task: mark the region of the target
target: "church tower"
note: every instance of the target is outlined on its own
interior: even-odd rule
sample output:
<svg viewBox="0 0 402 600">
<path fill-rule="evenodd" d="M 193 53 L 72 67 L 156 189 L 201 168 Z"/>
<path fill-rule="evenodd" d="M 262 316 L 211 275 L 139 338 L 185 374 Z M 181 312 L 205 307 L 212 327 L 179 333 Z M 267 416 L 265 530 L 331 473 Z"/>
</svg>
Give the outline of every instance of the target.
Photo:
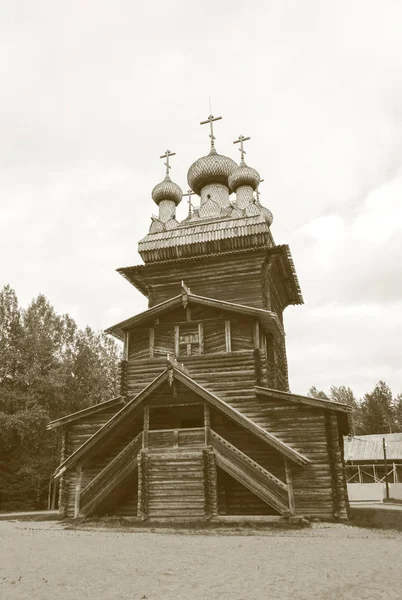
<svg viewBox="0 0 402 600">
<path fill-rule="evenodd" d="M 345 484 L 342 465 L 342 434 L 349 431 L 347 406 L 293 394 L 289 390 L 283 312 L 288 305 L 304 303 L 288 245 L 276 245 L 271 232 L 272 212 L 260 202 L 258 170 L 245 163 L 245 143 L 251 139 L 242 135 L 232 143 L 239 145 L 240 164 L 215 149 L 214 123 L 222 118 L 210 116 L 200 124 L 210 125 L 210 151 L 190 165 L 186 181 L 190 187 L 186 195 L 170 177 L 172 152 L 168 150 L 159 158 L 165 159 L 165 178 L 152 189 L 152 198 L 158 207 L 158 216 L 152 216 L 148 234 L 138 242 L 143 264 L 117 270 L 148 299 L 149 309 L 109 328 L 108 332 L 124 342 L 120 397 L 50 423 L 49 428 L 60 427 L 63 433 L 62 461 L 54 476 L 60 479 L 60 512 L 69 515 L 113 514 L 155 520 L 163 518 L 223 519 L 227 516 L 263 515 L 284 519 L 313 516 L 323 518 L 346 518 Z M 184 196 L 188 197 L 189 215 L 179 223 L 175 211 Z"/>
</svg>

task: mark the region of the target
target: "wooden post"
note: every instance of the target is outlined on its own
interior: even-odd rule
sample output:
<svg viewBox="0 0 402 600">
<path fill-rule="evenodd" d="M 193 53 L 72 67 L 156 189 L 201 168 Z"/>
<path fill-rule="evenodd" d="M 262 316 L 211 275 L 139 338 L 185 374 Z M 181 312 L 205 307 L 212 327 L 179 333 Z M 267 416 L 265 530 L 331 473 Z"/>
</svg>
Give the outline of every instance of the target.
<svg viewBox="0 0 402 600">
<path fill-rule="evenodd" d="M 75 495 L 74 518 L 76 518 L 79 516 L 80 506 L 81 484 L 82 480 L 82 465 L 81 463 L 77 463 L 76 472 L 76 478 Z"/>
<path fill-rule="evenodd" d="M 150 411 L 149 404 L 146 404 L 144 407 L 143 431 L 143 448 L 146 449 L 148 448 L 148 435 L 149 429 Z"/>
<path fill-rule="evenodd" d="M 254 327 L 254 349 L 259 349 L 260 347 L 260 334 L 259 321 L 257 320 L 255 320 Z"/>
<path fill-rule="evenodd" d="M 149 358 L 154 358 L 155 340 L 155 330 L 152 326 L 152 328 L 149 328 Z"/>
<path fill-rule="evenodd" d="M 186 308 L 186 319 L 187 321 L 191 321 L 191 308 L 192 307 L 188 306 Z"/>
<path fill-rule="evenodd" d="M 226 320 L 225 323 L 225 334 L 226 348 L 226 352 L 229 353 L 231 352 L 231 331 L 230 320 Z"/>
<path fill-rule="evenodd" d="M 200 354 L 204 354 L 204 330 L 203 323 L 199 323 L 198 325 L 199 345 L 199 352 Z"/>
<path fill-rule="evenodd" d="M 210 442 L 210 410 L 209 406 L 205 401 L 204 406 L 204 418 L 205 438 L 205 446 L 208 446 Z"/>
<path fill-rule="evenodd" d="M 176 449 L 179 447 L 179 430 L 177 429 L 175 429 L 173 433 L 173 448 Z"/>
<path fill-rule="evenodd" d="M 124 335 L 124 345 L 123 360 L 127 361 L 128 360 L 129 350 L 129 333 L 127 330 Z"/>
<path fill-rule="evenodd" d="M 293 484 L 291 466 L 287 458 L 285 456 L 285 465 L 286 481 L 288 489 L 289 504 L 289 508 L 291 516 L 295 516 L 295 504 Z"/>
<path fill-rule="evenodd" d="M 59 491 L 58 506 L 60 515 L 66 516 L 67 510 L 67 500 L 66 502 L 67 492 L 65 476 L 63 473 L 60 478 L 59 487 Z M 62 426 L 61 449 L 61 462 L 64 462 L 67 454 L 67 435 L 66 428 Z"/>
<path fill-rule="evenodd" d="M 48 494 L 47 509 L 50 510 L 51 506 L 51 495 L 53 479 L 53 476 L 51 476 L 49 482 L 48 490 Z"/>
<path fill-rule="evenodd" d="M 55 510 L 56 506 L 56 493 L 57 485 L 59 481 L 59 479 L 55 480 L 53 480 L 53 486 L 51 504 L 51 510 Z"/>
<path fill-rule="evenodd" d="M 179 355 L 179 337 L 180 333 L 179 326 L 176 325 L 174 328 L 174 349 L 176 357 L 180 356 Z"/>
<path fill-rule="evenodd" d="M 390 494 L 389 496 L 389 491 L 388 472 L 387 456 L 386 451 L 386 444 L 385 437 L 383 437 L 383 447 L 384 461 L 385 475 L 386 493 L 386 497 L 389 501 Z"/>
<path fill-rule="evenodd" d="M 362 482 L 363 484 L 361 471 L 360 469 L 360 465 L 357 465 L 358 471 L 358 476 L 360 485 Z"/>
</svg>

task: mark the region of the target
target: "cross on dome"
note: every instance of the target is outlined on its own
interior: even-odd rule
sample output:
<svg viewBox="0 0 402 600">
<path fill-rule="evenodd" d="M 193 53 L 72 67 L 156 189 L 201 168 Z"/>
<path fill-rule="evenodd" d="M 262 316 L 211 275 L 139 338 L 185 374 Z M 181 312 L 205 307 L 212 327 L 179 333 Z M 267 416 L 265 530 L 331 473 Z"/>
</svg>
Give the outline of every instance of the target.
<svg viewBox="0 0 402 600">
<path fill-rule="evenodd" d="M 169 160 L 170 156 L 173 156 L 177 154 L 174 152 L 170 152 L 170 150 L 166 150 L 164 155 L 160 156 L 161 159 L 166 158 L 166 162 L 164 164 L 166 167 L 166 175 L 169 176 L 169 170 L 171 169 L 171 165 L 169 164 Z"/>
<path fill-rule="evenodd" d="M 239 149 L 241 153 L 241 161 L 244 161 L 244 156 L 246 153 L 246 151 L 244 149 L 244 142 L 249 140 L 252 138 L 248 137 L 244 137 L 243 135 L 240 135 L 238 139 L 233 142 L 235 144 L 240 143 L 240 147 Z"/>
<path fill-rule="evenodd" d="M 211 113 L 207 119 L 207 120 L 200 122 L 201 125 L 209 123 L 210 125 L 210 132 L 209 136 L 211 140 L 211 150 L 214 149 L 214 142 L 215 138 L 213 134 L 213 122 L 222 119 L 222 117 L 214 117 Z"/>
<path fill-rule="evenodd" d="M 194 193 L 194 192 L 190 187 L 187 191 L 187 193 L 183 194 L 183 197 L 188 196 L 188 200 L 187 200 L 189 207 L 188 213 L 190 217 L 192 214 L 192 209 L 193 207 L 191 197 Z"/>
</svg>

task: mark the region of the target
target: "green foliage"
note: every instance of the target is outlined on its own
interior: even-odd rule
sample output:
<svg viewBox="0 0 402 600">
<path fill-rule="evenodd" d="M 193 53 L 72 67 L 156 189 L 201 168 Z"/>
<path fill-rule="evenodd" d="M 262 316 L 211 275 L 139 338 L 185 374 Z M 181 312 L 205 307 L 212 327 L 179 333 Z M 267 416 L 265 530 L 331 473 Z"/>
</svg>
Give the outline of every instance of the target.
<svg viewBox="0 0 402 600">
<path fill-rule="evenodd" d="M 328 396 L 322 390 L 318 390 L 315 386 L 312 386 L 309 390 L 307 394 L 309 397 L 322 399 L 327 400 L 329 400 Z"/>
<path fill-rule="evenodd" d="M 361 404 L 362 420 L 364 432 L 368 434 L 385 433 L 392 433 L 398 428 L 395 419 L 392 392 L 385 382 L 379 381 L 372 392 L 365 395 Z"/>
<path fill-rule="evenodd" d="M 115 342 L 103 334 L 95 332 L 88 327 L 81 331 L 69 315 L 58 315 L 45 297 L 41 294 L 24 310 L 19 308 L 16 293 L 7 285 L 0 292 L 0 510 L 15 510 L 45 508 L 49 479 L 59 459 L 57 436 L 45 429 L 50 420 L 111 398 L 118 394 L 118 363 L 120 359 L 119 349 Z"/>
<path fill-rule="evenodd" d="M 363 399 L 358 401 L 350 387 L 342 386 L 331 386 L 328 396 L 314 386 L 309 389 L 308 396 L 324 399 L 345 404 L 351 407 L 355 430 L 355 434 L 370 434 L 383 433 L 402 432 L 402 393 L 393 398 L 391 390 L 384 381 L 379 381 L 371 392 L 364 395 Z"/>
</svg>

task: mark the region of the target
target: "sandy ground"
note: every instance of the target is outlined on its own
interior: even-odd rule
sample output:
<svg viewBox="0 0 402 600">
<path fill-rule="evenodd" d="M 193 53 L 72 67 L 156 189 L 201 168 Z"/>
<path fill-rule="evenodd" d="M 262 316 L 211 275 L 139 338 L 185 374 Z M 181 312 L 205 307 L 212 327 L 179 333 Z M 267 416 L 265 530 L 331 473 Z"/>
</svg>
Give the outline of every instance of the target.
<svg viewBox="0 0 402 600">
<path fill-rule="evenodd" d="M 138 599 L 161 600 L 196 600 L 200 599 L 247 600 L 375 599 L 400 600 L 402 596 L 402 533 L 353 527 L 335 524 L 319 524 L 305 530 L 268 530 L 257 532 L 231 530 L 226 532 L 215 530 L 197 533 L 183 530 L 153 532 L 149 530 L 126 531 L 95 528 L 76 530 L 67 529 L 63 524 L 51 522 L 16 522 L 2 521 L 0 525 L 0 600 L 79 600 L 134 600 Z"/>
</svg>

